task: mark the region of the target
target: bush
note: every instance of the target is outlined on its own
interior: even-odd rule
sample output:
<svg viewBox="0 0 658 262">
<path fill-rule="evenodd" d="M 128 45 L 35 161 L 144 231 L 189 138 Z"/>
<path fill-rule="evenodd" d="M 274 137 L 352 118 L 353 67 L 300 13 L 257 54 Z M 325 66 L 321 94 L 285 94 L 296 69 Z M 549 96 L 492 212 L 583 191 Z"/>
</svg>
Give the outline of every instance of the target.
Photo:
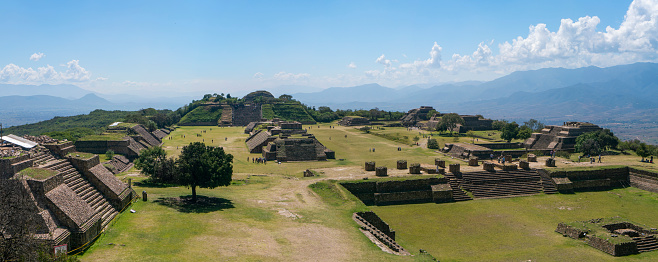
<svg viewBox="0 0 658 262">
<path fill-rule="evenodd" d="M 116 153 L 112 150 L 111 149 L 107 150 L 105 154 L 107 159 L 112 159 L 115 154 Z"/>
<path fill-rule="evenodd" d="M 439 149 L 439 145 L 436 139 L 428 139 L 427 146 L 427 148 L 432 149 Z"/>
</svg>

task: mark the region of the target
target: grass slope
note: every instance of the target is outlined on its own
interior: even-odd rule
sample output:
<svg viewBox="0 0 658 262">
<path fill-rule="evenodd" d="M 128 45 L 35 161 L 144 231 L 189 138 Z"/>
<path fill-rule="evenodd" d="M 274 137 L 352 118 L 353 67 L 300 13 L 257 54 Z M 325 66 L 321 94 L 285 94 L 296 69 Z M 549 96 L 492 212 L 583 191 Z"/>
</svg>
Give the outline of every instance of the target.
<svg viewBox="0 0 658 262">
<path fill-rule="evenodd" d="M 222 110 L 221 106 L 199 106 L 182 117 L 179 123 L 184 124 L 188 124 L 202 122 L 212 122 L 217 123 L 221 116 Z"/>
</svg>

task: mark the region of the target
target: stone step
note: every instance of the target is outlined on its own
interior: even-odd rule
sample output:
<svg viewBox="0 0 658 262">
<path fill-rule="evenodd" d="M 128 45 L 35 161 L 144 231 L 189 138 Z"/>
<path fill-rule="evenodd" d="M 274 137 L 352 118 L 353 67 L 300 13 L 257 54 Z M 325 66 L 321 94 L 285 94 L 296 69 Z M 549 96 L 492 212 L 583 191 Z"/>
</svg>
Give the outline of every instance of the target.
<svg viewBox="0 0 658 262">
<path fill-rule="evenodd" d="M 111 211 L 108 216 L 103 220 L 102 225 L 101 223 L 102 228 L 105 228 L 112 220 L 119 213 L 116 211 Z"/>
</svg>

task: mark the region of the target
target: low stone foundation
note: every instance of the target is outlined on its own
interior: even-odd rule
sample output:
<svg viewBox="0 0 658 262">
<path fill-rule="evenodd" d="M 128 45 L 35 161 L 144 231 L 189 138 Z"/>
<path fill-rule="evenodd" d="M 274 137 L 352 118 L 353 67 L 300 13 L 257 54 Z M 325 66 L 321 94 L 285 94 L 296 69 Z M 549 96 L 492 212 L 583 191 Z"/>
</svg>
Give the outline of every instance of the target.
<svg viewBox="0 0 658 262">
<path fill-rule="evenodd" d="M 443 160 L 441 160 L 437 158 L 435 160 L 435 165 L 440 167 L 444 168 L 446 167 L 445 165 L 445 161 Z"/>
<path fill-rule="evenodd" d="M 555 159 L 553 158 L 549 158 L 547 159 L 546 160 L 545 165 L 548 167 L 554 167 L 556 166 L 555 161 Z"/>
<path fill-rule="evenodd" d="M 478 163 L 478 158 L 476 157 L 471 157 L 468 162 L 468 165 L 471 166 L 476 166 L 480 165 Z"/>
</svg>

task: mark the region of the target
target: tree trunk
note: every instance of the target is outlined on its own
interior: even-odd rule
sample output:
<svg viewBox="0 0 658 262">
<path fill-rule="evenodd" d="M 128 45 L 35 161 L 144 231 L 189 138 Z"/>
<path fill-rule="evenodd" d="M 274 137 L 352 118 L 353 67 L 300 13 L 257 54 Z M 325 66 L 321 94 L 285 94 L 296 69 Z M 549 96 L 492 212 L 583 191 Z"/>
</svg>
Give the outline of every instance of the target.
<svg viewBox="0 0 658 262">
<path fill-rule="evenodd" d="M 197 200 L 196 187 L 194 184 L 192 187 L 192 202 L 196 202 Z"/>
</svg>

